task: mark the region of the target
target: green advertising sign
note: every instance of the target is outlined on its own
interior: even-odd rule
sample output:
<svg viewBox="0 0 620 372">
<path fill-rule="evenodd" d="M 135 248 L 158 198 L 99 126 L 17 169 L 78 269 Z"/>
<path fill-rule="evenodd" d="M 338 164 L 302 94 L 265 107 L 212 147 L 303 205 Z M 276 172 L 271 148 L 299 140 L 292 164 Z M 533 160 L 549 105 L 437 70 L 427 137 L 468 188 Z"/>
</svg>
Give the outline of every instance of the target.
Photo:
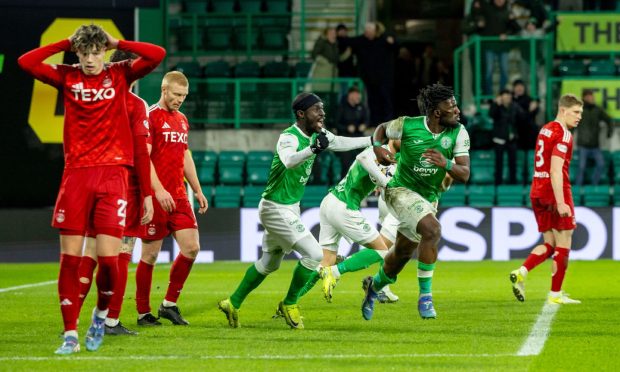
<svg viewBox="0 0 620 372">
<path fill-rule="evenodd" d="M 602 52 L 617 53 L 620 49 L 620 13 L 610 14 L 611 13 L 594 14 L 574 13 L 568 14 L 564 13 L 557 15 L 558 26 L 556 32 L 556 51 L 561 53 L 564 52 Z"/>
<path fill-rule="evenodd" d="M 571 93 L 581 97 L 583 90 L 588 89 L 593 90 L 596 103 L 600 106 L 612 117 L 616 120 L 620 120 L 620 79 L 612 80 L 602 80 L 576 79 L 574 80 L 564 80 L 562 83 L 561 95 Z"/>
</svg>

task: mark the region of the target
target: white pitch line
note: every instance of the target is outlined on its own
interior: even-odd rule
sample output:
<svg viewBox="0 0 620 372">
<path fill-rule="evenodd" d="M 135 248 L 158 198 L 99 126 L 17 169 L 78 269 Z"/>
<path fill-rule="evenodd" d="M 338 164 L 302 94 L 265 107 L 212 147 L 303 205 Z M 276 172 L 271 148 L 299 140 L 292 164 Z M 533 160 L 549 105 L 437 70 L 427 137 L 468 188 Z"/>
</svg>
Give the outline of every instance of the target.
<svg viewBox="0 0 620 372">
<path fill-rule="evenodd" d="M 103 361 L 132 360 L 147 361 L 197 359 L 208 360 L 301 360 L 324 359 L 371 359 L 408 358 L 448 357 L 453 358 L 485 358 L 506 357 L 515 356 L 512 354 L 454 354 L 448 353 L 444 354 L 440 353 L 416 354 L 371 354 L 339 354 L 323 355 L 325 354 L 313 355 L 306 354 L 298 355 L 226 355 L 198 356 L 183 355 L 159 356 L 135 356 L 131 355 L 111 356 L 43 356 L 39 357 L 33 356 L 24 356 L 0 357 L 0 361 L 58 361 L 65 362 L 68 360 L 84 360 Z"/>
<path fill-rule="evenodd" d="M 517 354 L 517 356 L 535 356 L 540 354 L 549 335 L 551 329 L 551 325 L 554 317 L 560 307 L 560 305 L 545 302 L 541 312 L 537 319 L 536 323 L 534 324 L 528 337 L 523 344 Z"/>
<path fill-rule="evenodd" d="M 53 284 L 57 283 L 57 280 L 50 280 L 52 281 L 47 281 L 43 282 L 35 283 L 28 284 L 16 286 L 3 288 L 0 288 L 0 293 L 8 292 L 17 290 L 21 289 L 25 289 L 35 287 Z"/>
</svg>

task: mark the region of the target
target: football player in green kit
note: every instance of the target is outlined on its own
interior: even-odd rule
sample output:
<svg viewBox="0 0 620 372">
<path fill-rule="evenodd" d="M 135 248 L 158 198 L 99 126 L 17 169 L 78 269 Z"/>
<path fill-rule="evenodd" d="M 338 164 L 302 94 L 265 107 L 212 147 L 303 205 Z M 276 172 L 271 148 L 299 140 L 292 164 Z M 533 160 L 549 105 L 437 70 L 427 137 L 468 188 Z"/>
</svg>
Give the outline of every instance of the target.
<svg viewBox="0 0 620 372">
<path fill-rule="evenodd" d="M 374 277 L 368 276 L 363 283 L 365 295 L 362 305 L 362 315 L 367 321 L 372 318 L 377 294 L 384 286 L 395 282 L 398 274 L 409 261 L 417 246 L 418 252 L 418 279 L 420 290 L 418 310 L 423 319 L 436 318 L 431 289 L 433 272 L 438 252 L 438 244 L 441 237 L 441 226 L 435 216 L 437 208 L 432 204 L 438 200 L 442 191 L 442 184 L 446 173 L 457 182 L 468 182 L 470 171 L 469 149 L 470 145 L 469 136 L 464 127 L 458 122 L 460 113 L 452 89 L 440 84 L 434 84 L 421 90 L 417 100 L 425 115 L 417 117 L 401 117 L 379 125 L 373 136 L 373 149 L 378 160 L 383 164 L 393 163 L 393 157 L 382 145 L 389 139 L 401 140 L 400 158 L 396 172 L 385 189 L 385 199 L 390 211 L 399 221 L 398 232 L 394 246 L 385 257 L 383 265 Z"/>
<path fill-rule="evenodd" d="M 296 329 L 303 329 L 304 325 L 297 303 L 307 281 L 316 271 L 323 256 L 322 249 L 317 241 L 301 221 L 299 203 L 304 193 L 305 186 L 311 173 L 313 163 L 317 154 L 327 149 L 334 151 L 345 151 L 368 147 L 371 143 L 369 137 L 343 137 L 334 135 L 323 128 L 325 116 L 322 99 L 311 93 L 301 93 L 293 100 L 292 107 L 297 121 L 282 132 L 278 141 L 266 187 L 259 205 L 259 218 L 265 229 L 262 245 L 262 257 L 248 268 L 242 281 L 230 297 L 219 302 L 218 307 L 226 315 L 229 325 L 234 328 L 239 327 L 238 311 L 247 295 L 262 283 L 266 276 L 278 269 L 284 256 L 294 250 L 302 256 L 295 268 L 287 296 L 278 304 L 277 315 L 283 316 L 290 327 Z"/>
</svg>

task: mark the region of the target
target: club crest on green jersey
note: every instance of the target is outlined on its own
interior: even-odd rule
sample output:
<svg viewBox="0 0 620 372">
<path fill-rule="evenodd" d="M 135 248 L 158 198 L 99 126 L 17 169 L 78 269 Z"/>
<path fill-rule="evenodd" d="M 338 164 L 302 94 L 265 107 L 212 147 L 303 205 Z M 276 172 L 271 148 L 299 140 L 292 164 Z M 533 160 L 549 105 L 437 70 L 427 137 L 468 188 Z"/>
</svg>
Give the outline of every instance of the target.
<svg viewBox="0 0 620 372">
<path fill-rule="evenodd" d="M 452 147 L 453 146 L 453 142 L 451 138 L 446 136 L 445 136 L 440 140 L 440 144 L 443 149 L 448 149 Z"/>
</svg>

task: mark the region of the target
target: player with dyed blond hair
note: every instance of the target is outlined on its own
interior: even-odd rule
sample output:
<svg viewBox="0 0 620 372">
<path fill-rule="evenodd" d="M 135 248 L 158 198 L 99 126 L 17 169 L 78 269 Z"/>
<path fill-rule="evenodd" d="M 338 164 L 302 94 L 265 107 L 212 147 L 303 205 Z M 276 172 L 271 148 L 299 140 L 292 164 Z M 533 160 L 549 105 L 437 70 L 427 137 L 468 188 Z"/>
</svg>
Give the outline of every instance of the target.
<svg viewBox="0 0 620 372">
<path fill-rule="evenodd" d="M 160 101 L 149 109 L 149 125 L 152 144 L 151 158 L 154 171 L 151 175 L 154 194 L 157 200 L 153 220 L 144 227 L 140 235 L 142 242 L 142 254 L 136 273 L 136 301 L 138 316 L 137 325 L 148 326 L 161 325 L 158 318 L 166 318 L 176 325 L 189 325 L 188 321 L 182 317 L 177 302 L 200 248 L 197 221 L 187 195 L 184 178 L 187 180 L 199 205 L 199 213 L 204 214 L 208 208 L 208 202 L 201 189 L 194 162 L 188 147 L 189 124 L 187 118 L 179 111 L 189 92 L 189 81 L 180 71 L 172 71 L 163 76 Z M 151 313 L 150 296 L 153 269 L 162 246 L 163 238 L 171 234 L 180 246 L 180 252 L 172 264 L 167 292 L 163 301 L 159 307 L 157 318 Z"/>
<path fill-rule="evenodd" d="M 530 196 L 534 213 L 539 230 L 543 235 L 544 244 L 535 247 L 520 268 L 509 273 L 513 292 L 518 301 L 525 301 L 525 279 L 530 271 L 550 257 L 553 259 L 551 289 L 548 298 L 548 303 L 561 304 L 580 304 L 578 300 L 572 299 L 562 292 L 562 284 L 566 273 L 573 232 L 576 226 L 572 193 L 569 175 L 569 167 L 573 151 L 573 138 L 570 130 L 577 127 L 583 112 L 583 102 L 571 93 L 560 97 L 556 119 L 542 127 L 538 135 L 534 162 L 535 166 Z"/>
<path fill-rule="evenodd" d="M 86 349 L 93 351 L 98 350 L 103 341 L 105 319 L 116 282 L 118 253 L 126 221 L 127 168 L 133 165 L 133 140 L 126 107 L 126 100 L 131 82 L 149 73 L 164 59 L 165 51 L 162 47 L 146 43 L 118 40 L 107 33 L 98 25 L 82 25 L 70 38 L 29 51 L 18 59 L 19 66 L 38 79 L 59 89 L 63 93 L 65 112 L 63 138 L 65 157 L 65 168 L 54 212 L 53 226 L 60 230 L 61 259 L 58 286 L 60 304 L 64 325 L 64 343 L 56 350 L 56 354 L 71 354 L 79 351 L 77 324 L 79 313 L 79 279 L 78 270 L 85 234 L 89 229 L 96 237 L 96 250 L 99 269 L 97 276 L 98 299 L 86 337 Z M 141 56 L 135 60 L 105 65 L 104 58 L 106 50 L 119 48 Z M 53 54 L 75 51 L 80 63 L 73 65 L 54 65 L 43 62 Z"/>
</svg>

